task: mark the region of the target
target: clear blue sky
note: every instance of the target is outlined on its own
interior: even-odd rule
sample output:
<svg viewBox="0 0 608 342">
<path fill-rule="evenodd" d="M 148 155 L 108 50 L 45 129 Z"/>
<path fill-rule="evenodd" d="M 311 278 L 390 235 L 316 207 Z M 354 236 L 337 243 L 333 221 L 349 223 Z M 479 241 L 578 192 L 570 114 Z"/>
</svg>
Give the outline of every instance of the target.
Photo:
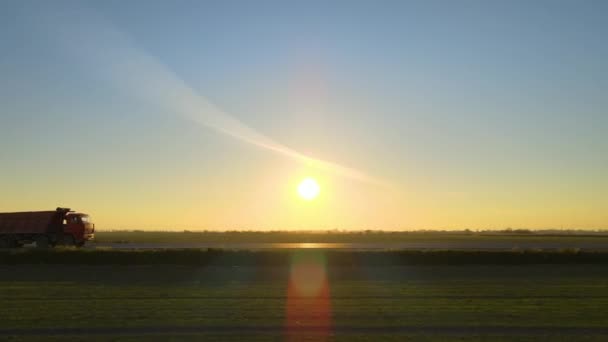
<svg viewBox="0 0 608 342">
<path fill-rule="evenodd" d="M 284 226 L 366 228 L 499 228 L 510 226 L 608 228 L 608 43 L 608 1 L 599 1 L 6 1 L 0 2 L 0 182 L 2 210 L 25 210 L 70 205 L 92 212 L 104 227 L 280 228 Z M 300 175 L 294 161 L 202 126 L 121 87 L 123 74 L 107 82 L 105 61 L 112 58 L 112 48 L 96 50 L 96 58 L 83 57 L 68 40 L 75 35 L 95 46 L 99 27 L 118 31 L 138 53 L 148 56 L 201 96 L 256 132 L 296 151 L 357 169 L 393 184 L 391 198 L 355 181 L 328 180 L 324 192 L 334 194 L 333 216 L 322 215 L 306 221 L 303 213 L 285 214 L 291 206 L 271 196 L 281 186 L 272 184 L 279 170 Z M 343 187 L 342 197 L 353 197 L 352 191 L 377 204 L 338 202 Z M 242 192 L 264 193 L 267 197 L 243 196 Z M 117 214 L 115 210 L 127 208 L 132 214 Z M 225 209 L 231 205 L 251 210 Z M 259 208 L 259 201 L 274 204 Z"/>
</svg>

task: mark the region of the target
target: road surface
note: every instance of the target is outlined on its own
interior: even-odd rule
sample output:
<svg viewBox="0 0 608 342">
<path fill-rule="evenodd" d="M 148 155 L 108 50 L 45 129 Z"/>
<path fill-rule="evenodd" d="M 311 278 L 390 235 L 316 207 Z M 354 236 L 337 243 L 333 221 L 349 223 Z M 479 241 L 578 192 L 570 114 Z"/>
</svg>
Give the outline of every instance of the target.
<svg viewBox="0 0 608 342">
<path fill-rule="evenodd" d="M 204 249 L 253 250 L 298 249 L 302 248 L 313 249 L 356 250 L 493 250 L 498 251 L 502 250 L 533 249 L 551 250 L 568 249 L 593 250 L 608 250 L 608 239 L 598 239 L 598 242 L 547 241 L 527 241 L 523 242 L 501 241 L 471 241 L 449 242 L 407 242 L 385 243 L 89 243 L 86 248 L 97 249 L 118 249 L 122 250 L 139 249 Z"/>
</svg>

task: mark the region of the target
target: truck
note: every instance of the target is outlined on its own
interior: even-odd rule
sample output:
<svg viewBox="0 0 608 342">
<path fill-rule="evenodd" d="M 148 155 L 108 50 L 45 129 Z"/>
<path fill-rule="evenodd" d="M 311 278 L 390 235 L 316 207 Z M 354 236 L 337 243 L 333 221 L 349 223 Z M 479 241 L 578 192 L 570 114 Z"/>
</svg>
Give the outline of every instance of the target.
<svg viewBox="0 0 608 342">
<path fill-rule="evenodd" d="M 78 213 L 73 211 L 69 208 L 63 208 L 59 207 L 53 211 L 43 211 L 21 212 L 0 213 L 0 248 L 18 248 L 29 243 L 35 243 L 38 248 L 49 248 L 57 245 L 83 247 L 85 242 L 94 238 L 95 226 L 91 221 L 90 216 L 84 213 Z"/>
</svg>

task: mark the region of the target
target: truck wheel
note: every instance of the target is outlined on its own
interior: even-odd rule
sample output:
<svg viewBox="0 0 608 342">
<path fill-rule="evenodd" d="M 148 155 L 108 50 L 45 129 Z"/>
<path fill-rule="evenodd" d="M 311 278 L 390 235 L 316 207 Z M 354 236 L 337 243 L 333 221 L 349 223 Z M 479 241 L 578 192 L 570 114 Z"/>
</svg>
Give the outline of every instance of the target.
<svg viewBox="0 0 608 342">
<path fill-rule="evenodd" d="M 1 239 L 0 240 L 0 248 L 14 248 L 18 247 L 18 243 L 17 242 L 14 238 L 9 236 L 10 237 L 5 237 Z"/>
<path fill-rule="evenodd" d="M 65 235 L 62 237 L 61 244 L 61 245 L 66 246 L 74 246 L 75 244 L 75 240 L 73 236 L 71 235 Z"/>
<path fill-rule="evenodd" d="M 41 235 L 36 238 L 36 247 L 39 248 L 44 249 L 49 248 L 50 245 L 49 240 L 46 236 Z"/>
</svg>

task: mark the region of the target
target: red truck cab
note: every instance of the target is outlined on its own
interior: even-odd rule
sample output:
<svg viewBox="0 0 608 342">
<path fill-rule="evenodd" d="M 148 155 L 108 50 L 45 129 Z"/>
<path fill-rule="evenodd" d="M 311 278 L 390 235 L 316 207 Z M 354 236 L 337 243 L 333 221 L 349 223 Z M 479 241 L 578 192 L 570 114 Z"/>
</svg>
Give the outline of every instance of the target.
<svg viewBox="0 0 608 342">
<path fill-rule="evenodd" d="M 90 216 L 86 214 L 82 213 L 69 212 L 65 217 L 63 221 L 63 227 L 64 237 L 71 235 L 74 239 L 73 245 L 80 246 L 84 245 L 85 241 L 94 239 L 94 235 L 95 227 L 91 220 Z"/>
</svg>

